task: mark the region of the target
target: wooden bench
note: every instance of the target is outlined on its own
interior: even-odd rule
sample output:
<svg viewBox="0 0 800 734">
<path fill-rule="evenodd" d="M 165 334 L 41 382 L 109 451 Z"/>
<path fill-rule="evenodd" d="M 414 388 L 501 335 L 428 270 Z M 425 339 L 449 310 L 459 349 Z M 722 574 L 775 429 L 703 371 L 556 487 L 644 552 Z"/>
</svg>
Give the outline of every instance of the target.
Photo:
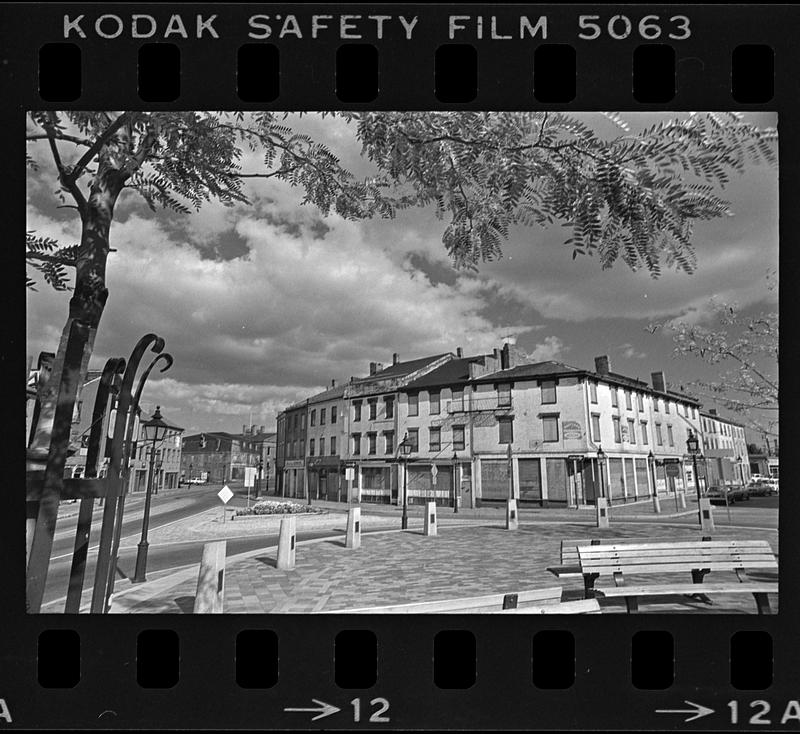
<svg viewBox="0 0 800 734">
<path fill-rule="evenodd" d="M 625 597 L 628 612 L 638 611 L 638 597 L 668 595 L 686 595 L 726 593 L 750 593 L 754 596 L 759 614 L 770 614 L 770 608 L 767 593 L 778 593 L 778 582 L 749 582 L 744 573 L 750 569 L 767 569 L 777 571 L 777 560 L 768 542 L 763 540 L 719 540 L 713 541 L 596 545 L 577 546 L 582 574 L 613 578 L 615 587 L 593 589 L 596 595 L 606 598 Z M 692 582 L 637 585 L 627 585 L 625 575 L 673 574 L 691 572 Z M 735 571 L 738 581 L 703 583 L 704 577 L 712 571 Z"/>
<path fill-rule="evenodd" d="M 411 613 L 454 614 L 467 613 L 471 614 L 494 613 L 542 614 L 553 613 L 599 613 L 599 605 L 596 600 L 568 602 L 561 603 L 562 587 L 552 587 L 545 589 L 530 590 L 512 593 L 502 593 L 464 598 L 357 608 L 326 611 L 322 613 L 373 614 L 402 614 Z"/>
<path fill-rule="evenodd" d="M 547 570 L 558 578 L 568 578 L 583 577 L 584 583 L 584 595 L 587 600 L 593 598 L 593 588 L 597 574 L 584 574 L 581 568 L 578 552 L 578 547 L 588 545 L 629 544 L 641 544 L 644 540 L 640 538 L 609 538 L 597 538 L 563 539 L 560 545 L 560 565 L 548 567 Z M 650 543 L 674 542 L 674 538 L 654 538 L 646 540 Z M 702 541 L 712 541 L 712 536 L 703 536 Z"/>
</svg>

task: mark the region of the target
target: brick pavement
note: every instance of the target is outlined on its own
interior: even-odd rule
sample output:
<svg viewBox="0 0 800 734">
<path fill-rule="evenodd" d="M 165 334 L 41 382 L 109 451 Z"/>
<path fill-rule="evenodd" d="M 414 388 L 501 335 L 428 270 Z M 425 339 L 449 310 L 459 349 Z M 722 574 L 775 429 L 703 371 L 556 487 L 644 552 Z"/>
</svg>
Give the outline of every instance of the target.
<svg viewBox="0 0 800 734">
<path fill-rule="evenodd" d="M 619 523 L 604 532 L 586 523 L 523 523 L 518 532 L 510 532 L 496 524 L 467 527 L 440 525 L 438 537 L 424 537 L 419 530 L 364 534 L 360 550 L 347 550 L 341 537 L 298 544 L 296 569 L 284 572 L 275 568 L 275 549 L 266 549 L 229 562 L 226 578 L 225 613 L 309 613 L 358 607 L 432 600 L 562 585 L 564 599 L 582 598 L 583 588 L 581 579 L 556 579 L 545 568 L 558 563 L 561 538 L 601 537 L 652 538 L 655 529 L 648 523 Z M 152 598 L 143 598 L 143 586 L 136 596 L 115 598 L 115 611 L 131 613 L 191 613 L 196 584 L 196 573 L 169 588 L 162 587 Z M 755 603 L 750 595 L 714 595 L 713 606 L 685 599 L 664 599 L 665 603 L 647 603 L 640 606 L 642 612 L 755 613 Z M 777 531 L 759 529 L 719 528 L 714 534 L 715 539 L 744 538 L 768 540 L 777 553 Z M 698 529 L 690 527 L 658 525 L 657 536 L 686 540 L 698 537 Z M 625 612 L 624 600 L 603 601 L 603 612 Z M 736 579 L 734 573 L 715 572 L 714 580 Z M 675 580 L 675 576 L 647 577 L 651 583 Z M 771 606 L 777 611 L 777 595 L 770 595 Z"/>
</svg>

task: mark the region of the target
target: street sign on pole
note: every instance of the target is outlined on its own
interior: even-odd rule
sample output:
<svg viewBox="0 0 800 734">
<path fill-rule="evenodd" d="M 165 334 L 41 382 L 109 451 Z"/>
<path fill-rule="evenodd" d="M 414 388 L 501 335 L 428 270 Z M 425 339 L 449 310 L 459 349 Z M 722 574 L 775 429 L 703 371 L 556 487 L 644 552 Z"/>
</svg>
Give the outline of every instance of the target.
<svg viewBox="0 0 800 734">
<path fill-rule="evenodd" d="M 223 523 L 226 519 L 225 514 L 225 506 L 235 494 L 230 489 L 226 483 L 217 495 L 223 503 Z"/>
<path fill-rule="evenodd" d="M 432 464 L 431 469 L 432 482 L 435 487 L 437 483 L 438 469 L 438 468 L 436 464 Z"/>
</svg>

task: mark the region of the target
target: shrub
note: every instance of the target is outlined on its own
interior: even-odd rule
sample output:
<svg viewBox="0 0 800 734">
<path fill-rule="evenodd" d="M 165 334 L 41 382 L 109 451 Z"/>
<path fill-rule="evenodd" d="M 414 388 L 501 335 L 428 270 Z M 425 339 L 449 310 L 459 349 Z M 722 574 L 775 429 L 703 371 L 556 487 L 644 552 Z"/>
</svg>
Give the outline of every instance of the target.
<svg viewBox="0 0 800 734">
<path fill-rule="evenodd" d="M 250 508 L 237 509 L 235 516 L 261 515 L 271 515 L 294 514 L 310 513 L 315 514 L 324 512 L 323 508 L 285 501 L 281 502 L 277 501 L 264 501 L 253 504 Z"/>
</svg>

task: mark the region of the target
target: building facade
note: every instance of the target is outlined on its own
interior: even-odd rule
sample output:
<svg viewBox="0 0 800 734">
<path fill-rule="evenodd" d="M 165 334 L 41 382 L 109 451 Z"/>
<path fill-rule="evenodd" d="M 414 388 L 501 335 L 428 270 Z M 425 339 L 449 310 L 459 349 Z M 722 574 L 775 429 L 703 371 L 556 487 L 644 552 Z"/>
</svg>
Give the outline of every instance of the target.
<svg viewBox="0 0 800 734">
<path fill-rule="evenodd" d="M 168 427 L 165 437 L 161 442 L 157 442 L 155 446 L 155 456 L 153 462 L 153 478 L 152 491 L 157 494 L 160 489 L 172 489 L 178 487 L 181 479 L 182 435 L 184 429 L 174 424 L 162 416 L 162 420 Z M 145 440 L 141 421 L 147 419 L 140 416 L 136 441 L 133 448 L 130 466 L 129 482 L 130 492 L 145 492 L 148 485 L 150 470 L 150 455 L 153 448 L 153 442 Z"/>
<path fill-rule="evenodd" d="M 742 425 L 718 415 L 715 409 L 701 411 L 702 442 L 709 484 L 745 484 L 749 482 L 751 473 L 745 430 Z"/>
<path fill-rule="evenodd" d="M 283 448 L 282 455 L 282 467 L 278 476 L 278 492 L 281 496 L 290 497 L 307 497 L 306 446 L 307 416 L 308 400 L 304 400 L 286 409 L 282 427 Z"/>
<path fill-rule="evenodd" d="M 291 469 L 305 474 L 313 496 L 332 498 L 334 486 L 338 498 L 347 498 L 343 478 L 346 467 L 353 468 L 352 491 L 362 501 L 414 504 L 432 500 L 451 505 L 455 501 L 473 507 L 514 497 L 523 503 L 575 507 L 594 503 L 602 495 L 613 504 L 697 489 L 693 460 L 686 443 L 692 433 L 700 438 L 701 454 L 720 450 L 696 399 L 668 385 L 663 372 L 652 372 L 650 383 L 612 372 L 607 355 L 596 358 L 593 371 L 553 361 L 533 362 L 510 341 L 491 353 L 467 357 L 459 350 L 403 363 L 395 356 L 390 367 L 371 362 L 369 376 L 352 379 L 339 389 L 334 386 L 285 411 L 278 418 L 277 454 L 287 462 L 300 456 L 296 444 L 307 439 L 305 461 Z M 698 464 L 701 488 L 708 471 L 701 455 Z M 738 451 L 739 431 L 731 431 L 731 452 Z M 287 496 L 304 496 L 297 479 Z M 403 440 L 412 448 L 406 456 L 399 450 Z"/>
<path fill-rule="evenodd" d="M 184 437 L 182 445 L 181 472 L 184 481 L 190 482 L 199 479 L 211 483 L 244 482 L 245 468 L 257 466 L 259 459 L 259 450 L 256 442 L 251 435 L 240 435 L 223 432 L 204 432 Z"/>
</svg>

